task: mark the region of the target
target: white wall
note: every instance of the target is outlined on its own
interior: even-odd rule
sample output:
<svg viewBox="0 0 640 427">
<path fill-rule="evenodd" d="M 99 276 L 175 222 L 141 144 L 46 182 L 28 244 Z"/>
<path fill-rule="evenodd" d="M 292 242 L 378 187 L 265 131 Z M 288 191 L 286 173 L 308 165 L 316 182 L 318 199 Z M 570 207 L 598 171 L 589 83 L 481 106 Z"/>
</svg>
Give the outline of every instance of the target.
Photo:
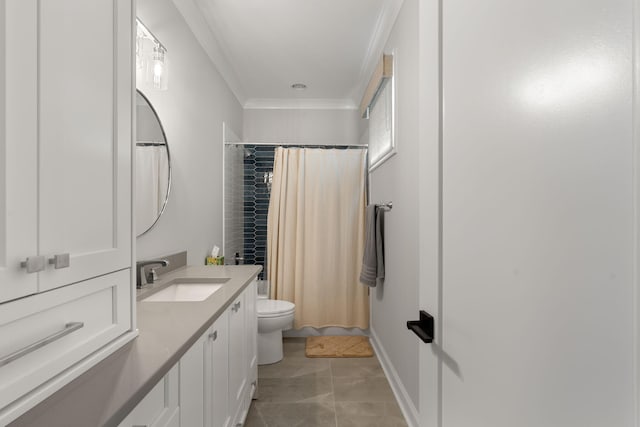
<svg viewBox="0 0 640 427">
<path fill-rule="evenodd" d="M 184 250 L 188 250 L 188 263 L 200 265 L 213 244 L 222 245 L 222 121 L 238 133 L 242 128 L 242 109 L 235 97 L 191 32 L 181 15 L 170 0 L 137 0 L 137 15 L 167 48 L 169 61 L 169 87 L 167 91 L 144 90 L 145 94 L 154 106 L 163 124 L 171 151 L 173 178 L 170 199 L 165 212 L 155 227 L 147 234 L 137 239 L 137 259 L 144 259 Z"/>
<path fill-rule="evenodd" d="M 341 109 L 245 109 L 244 117 L 243 140 L 250 142 L 281 143 L 314 144 L 341 145 L 358 144 L 359 134 L 359 114 L 357 110 Z"/>
<path fill-rule="evenodd" d="M 393 209 L 385 214 L 385 259 L 386 277 L 384 283 L 372 291 L 372 332 L 397 374 L 400 384 L 414 405 L 413 412 L 418 405 L 418 363 L 419 339 L 406 328 L 406 320 L 418 319 L 418 276 L 420 260 L 418 254 L 418 172 L 419 168 L 418 99 L 418 0 L 405 0 L 394 27 L 385 47 L 385 52 L 395 51 L 396 115 L 396 140 L 398 153 L 371 173 L 370 177 L 371 193 L 371 203 L 393 201 Z"/>
</svg>

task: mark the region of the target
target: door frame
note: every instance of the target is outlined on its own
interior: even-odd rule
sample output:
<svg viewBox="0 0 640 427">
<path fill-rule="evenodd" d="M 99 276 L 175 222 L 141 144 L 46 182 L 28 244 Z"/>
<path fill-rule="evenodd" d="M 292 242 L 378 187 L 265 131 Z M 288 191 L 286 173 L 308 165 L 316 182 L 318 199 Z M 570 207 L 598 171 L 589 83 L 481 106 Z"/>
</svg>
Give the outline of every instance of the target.
<svg viewBox="0 0 640 427">
<path fill-rule="evenodd" d="M 419 306 L 433 316 L 435 321 L 435 336 L 432 344 L 419 346 L 419 426 L 424 427 L 434 427 L 442 425 L 442 401 L 441 397 L 442 373 L 442 357 L 440 357 L 442 341 L 442 211 L 442 87 L 442 13 L 442 0 L 426 2 L 419 2 L 419 96 L 419 165 L 418 193 L 419 201 L 419 251 L 421 261 L 419 265 Z"/>
</svg>

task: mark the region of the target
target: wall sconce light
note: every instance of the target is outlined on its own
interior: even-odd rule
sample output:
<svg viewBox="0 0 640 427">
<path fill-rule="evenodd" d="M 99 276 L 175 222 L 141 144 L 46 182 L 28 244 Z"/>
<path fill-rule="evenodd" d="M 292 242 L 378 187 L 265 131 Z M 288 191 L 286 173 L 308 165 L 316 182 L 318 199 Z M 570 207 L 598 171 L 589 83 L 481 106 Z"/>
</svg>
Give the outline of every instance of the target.
<svg viewBox="0 0 640 427">
<path fill-rule="evenodd" d="M 168 86 L 168 64 L 167 51 L 165 47 L 148 29 L 137 17 L 136 19 L 137 26 L 136 41 L 136 85 L 140 88 L 150 88 L 158 90 L 167 90 Z"/>
</svg>

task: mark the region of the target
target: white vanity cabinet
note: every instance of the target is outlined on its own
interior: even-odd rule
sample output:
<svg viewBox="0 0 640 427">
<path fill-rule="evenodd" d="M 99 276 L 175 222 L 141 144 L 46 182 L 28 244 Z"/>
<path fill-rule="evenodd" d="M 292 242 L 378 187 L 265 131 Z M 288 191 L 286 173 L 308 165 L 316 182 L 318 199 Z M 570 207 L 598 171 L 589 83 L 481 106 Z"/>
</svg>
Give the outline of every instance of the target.
<svg viewBox="0 0 640 427">
<path fill-rule="evenodd" d="M 175 427 L 196 425 L 189 422 L 185 423 L 181 421 L 181 414 L 184 412 L 182 407 L 179 405 L 180 397 L 179 381 L 181 380 L 180 375 L 179 366 L 175 365 L 154 387 L 117 427 Z"/>
<path fill-rule="evenodd" d="M 226 311 L 213 324 L 180 359 L 180 373 L 181 425 L 199 427 L 228 427 L 230 423 L 230 417 L 228 409 L 228 374 L 227 369 L 229 356 L 228 339 L 228 317 Z"/>
<path fill-rule="evenodd" d="M 131 276 L 132 255 L 131 186 L 133 78 L 132 71 L 133 2 L 129 0 L 5 0 L 0 8 L 0 90 L 4 103 L 0 105 L 0 405 L 0 424 L 9 421 L 66 383 L 124 342 L 123 335 L 132 328 L 132 299 Z"/>
<path fill-rule="evenodd" d="M 244 335 L 246 340 L 245 349 L 245 367 L 246 371 L 245 375 L 247 379 L 245 383 L 246 388 L 243 395 L 243 399 L 241 403 L 241 420 L 245 419 L 248 412 L 251 401 L 257 390 L 257 375 L 258 371 L 257 358 L 257 328 L 258 324 L 256 303 L 257 299 L 257 281 L 255 281 L 247 289 L 244 293 L 245 303 L 245 331 Z"/>
<path fill-rule="evenodd" d="M 235 299 L 225 311 L 182 357 L 180 361 L 180 387 L 181 425 L 191 427 L 234 427 L 242 424 L 247 414 L 252 397 L 256 387 L 257 371 L 257 314 L 255 308 L 256 284 L 254 280 L 240 296 Z"/>
<path fill-rule="evenodd" d="M 252 397 L 257 387 L 257 314 L 256 310 L 257 284 L 255 280 L 236 300 L 232 305 L 229 314 L 229 400 L 230 410 L 233 415 L 232 426 L 242 426 L 248 412 Z"/>
<path fill-rule="evenodd" d="M 198 339 L 182 357 L 177 366 L 179 366 L 179 392 L 181 404 L 180 421 L 180 426 L 188 426 L 203 427 L 205 424 L 205 408 L 203 396 L 205 392 L 205 367 L 209 354 L 208 350 L 209 330 Z M 121 424 L 120 427 L 126 427 Z"/>
<path fill-rule="evenodd" d="M 205 427 L 230 427 L 231 423 L 231 413 L 229 410 L 229 385 L 228 368 L 230 358 L 234 356 L 229 352 L 229 333 L 227 312 L 217 320 L 209 331 L 208 340 L 208 347 L 209 353 L 205 363 L 204 369 L 206 381 L 204 395 L 205 415 Z"/>
<path fill-rule="evenodd" d="M 244 394 L 247 387 L 248 376 L 247 375 L 247 339 L 245 335 L 246 327 L 246 318 L 245 291 L 232 303 L 229 313 L 229 351 L 230 355 L 229 362 L 229 405 L 231 414 L 233 418 L 233 426 L 238 425 L 242 419 L 242 410 Z"/>
</svg>

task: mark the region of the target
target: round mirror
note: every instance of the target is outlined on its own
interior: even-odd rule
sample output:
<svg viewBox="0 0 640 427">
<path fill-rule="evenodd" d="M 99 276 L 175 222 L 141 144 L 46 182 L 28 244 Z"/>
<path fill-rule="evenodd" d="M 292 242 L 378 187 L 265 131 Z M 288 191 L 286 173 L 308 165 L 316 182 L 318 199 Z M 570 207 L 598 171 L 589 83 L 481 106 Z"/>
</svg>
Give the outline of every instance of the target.
<svg viewBox="0 0 640 427">
<path fill-rule="evenodd" d="M 155 110 L 147 98 L 138 89 L 136 99 L 136 175 L 135 179 L 136 185 L 136 228 L 138 237 L 146 233 L 155 225 L 166 208 L 171 186 L 171 169 L 169 149 L 164 130 Z"/>
</svg>

